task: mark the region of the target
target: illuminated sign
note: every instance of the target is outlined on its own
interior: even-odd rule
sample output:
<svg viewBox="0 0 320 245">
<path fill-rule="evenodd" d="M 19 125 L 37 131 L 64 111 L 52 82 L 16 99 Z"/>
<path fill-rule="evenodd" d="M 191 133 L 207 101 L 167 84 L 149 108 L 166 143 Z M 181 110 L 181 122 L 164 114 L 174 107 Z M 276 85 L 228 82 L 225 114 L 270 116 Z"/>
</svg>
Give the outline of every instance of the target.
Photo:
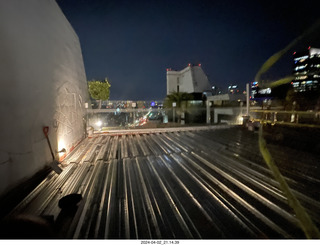
<svg viewBox="0 0 320 245">
<path fill-rule="evenodd" d="M 271 88 L 265 88 L 267 89 L 262 89 L 257 92 L 260 94 L 271 94 Z"/>
</svg>

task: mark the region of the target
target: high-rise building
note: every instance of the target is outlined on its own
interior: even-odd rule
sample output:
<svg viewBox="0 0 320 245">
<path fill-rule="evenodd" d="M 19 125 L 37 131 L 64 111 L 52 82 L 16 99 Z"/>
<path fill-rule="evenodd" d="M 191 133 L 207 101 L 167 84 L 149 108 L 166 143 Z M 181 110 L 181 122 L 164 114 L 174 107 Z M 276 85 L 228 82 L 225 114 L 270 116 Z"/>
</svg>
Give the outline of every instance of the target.
<svg viewBox="0 0 320 245">
<path fill-rule="evenodd" d="M 268 100 L 273 98 L 271 97 L 273 97 L 271 88 L 260 88 L 259 86 L 259 82 L 256 81 L 251 83 L 251 99 L 260 100 Z"/>
<path fill-rule="evenodd" d="M 211 91 L 211 87 L 208 79 L 206 75 L 201 67 L 201 64 L 195 65 L 189 64 L 187 67 L 180 71 L 176 71 L 171 69 L 167 69 L 167 95 L 173 92 L 199 93 L 202 93 L 207 91 Z"/>
<path fill-rule="evenodd" d="M 302 92 L 320 90 L 320 49 L 316 48 L 309 47 L 307 51 L 299 52 L 294 52 L 294 61 L 293 74 L 295 78 L 291 83 L 293 87 L 295 92 Z"/>
</svg>

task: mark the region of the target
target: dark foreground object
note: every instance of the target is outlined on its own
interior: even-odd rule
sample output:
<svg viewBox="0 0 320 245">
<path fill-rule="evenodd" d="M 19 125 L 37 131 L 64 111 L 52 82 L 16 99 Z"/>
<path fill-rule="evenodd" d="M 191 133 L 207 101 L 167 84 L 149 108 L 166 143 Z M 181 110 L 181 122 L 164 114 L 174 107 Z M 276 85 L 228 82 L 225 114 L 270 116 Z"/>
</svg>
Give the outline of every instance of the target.
<svg viewBox="0 0 320 245">
<path fill-rule="evenodd" d="M 29 215 L 20 215 L 8 218 L 1 222 L 0 229 L 0 239 L 50 239 L 55 238 L 55 235 L 52 224 L 45 219 L 37 216 Z"/>
</svg>

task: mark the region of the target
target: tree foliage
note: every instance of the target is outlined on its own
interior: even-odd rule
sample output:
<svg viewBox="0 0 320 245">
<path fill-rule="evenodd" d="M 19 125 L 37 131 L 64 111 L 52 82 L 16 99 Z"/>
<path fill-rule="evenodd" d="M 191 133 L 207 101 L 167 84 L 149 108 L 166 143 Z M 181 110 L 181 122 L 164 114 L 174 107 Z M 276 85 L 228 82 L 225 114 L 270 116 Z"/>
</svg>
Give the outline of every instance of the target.
<svg viewBox="0 0 320 245">
<path fill-rule="evenodd" d="M 298 92 L 294 92 L 293 88 L 291 88 L 287 93 L 285 99 L 285 106 L 287 110 L 291 110 L 292 109 L 305 111 L 308 110 L 319 110 L 320 100 L 320 91 L 312 91 Z"/>
<path fill-rule="evenodd" d="M 183 103 L 193 99 L 193 96 L 190 94 L 183 92 L 174 92 L 166 96 L 164 103 L 164 107 L 167 108 L 172 108 L 172 103 L 175 102 L 176 104 L 176 108 L 181 108 Z"/>
<path fill-rule="evenodd" d="M 189 100 L 193 100 L 193 95 L 183 92 L 174 92 L 168 95 L 167 95 L 164 101 L 164 108 L 173 108 L 172 104 L 173 104 L 174 101 L 176 104 L 175 108 L 178 118 L 178 122 L 180 122 L 180 119 L 182 112 L 186 112 L 188 107 L 188 102 Z"/>
<path fill-rule="evenodd" d="M 109 99 L 110 95 L 110 88 L 111 86 L 107 78 L 103 81 L 99 81 L 95 80 L 91 81 L 88 82 L 89 93 L 92 98 L 98 100 L 100 100 L 99 107 L 100 109 L 101 107 L 101 101 L 104 101 Z"/>
</svg>

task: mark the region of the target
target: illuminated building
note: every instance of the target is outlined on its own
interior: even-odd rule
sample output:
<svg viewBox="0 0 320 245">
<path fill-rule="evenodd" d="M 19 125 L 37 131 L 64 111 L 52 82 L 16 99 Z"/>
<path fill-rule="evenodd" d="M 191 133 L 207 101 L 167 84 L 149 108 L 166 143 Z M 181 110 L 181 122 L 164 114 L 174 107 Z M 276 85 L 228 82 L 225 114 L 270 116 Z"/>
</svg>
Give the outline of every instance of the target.
<svg viewBox="0 0 320 245">
<path fill-rule="evenodd" d="M 173 92 L 197 93 L 202 93 L 207 91 L 211 91 L 211 87 L 208 79 L 206 75 L 201 67 L 201 64 L 195 65 L 190 64 L 182 70 L 178 71 L 167 69 L 167 95 Z"/>
<path fill-rule="evenodd" d="M 291 83 L 293 87 L 295 92 L 302 92 L 319 90 L 320 86 L 319 84 L 320 80 L 320 49 L 314 48 L 309 47 L 307 51 L 301 52 L 294 52 L 294 61 L 293 74 L 295 78 Z"/>
<path fill-rule="evenodd" d="M 256 96 L 258 89 L 258 82 L 256 81 L 254 82 L 252 82 L 251 87 L 251 97 L 253 100 Z"/>
<path fill-rule="evenodd" d="M 238 85 L 231 85 L 229 86 L 228 87 L 228 93 L 231 94 L 236 94 L 240 92 L 239 87 L 238 89 Z"/>
<path fill-rule="evenodd" d="M 256 80 L 255 82 L 252 82 L 251 87 L 251 99 L 271 99 L 272 95 L 272 91 L 271 88 L 259 88 L 259 84 Z"/>
</svg>

